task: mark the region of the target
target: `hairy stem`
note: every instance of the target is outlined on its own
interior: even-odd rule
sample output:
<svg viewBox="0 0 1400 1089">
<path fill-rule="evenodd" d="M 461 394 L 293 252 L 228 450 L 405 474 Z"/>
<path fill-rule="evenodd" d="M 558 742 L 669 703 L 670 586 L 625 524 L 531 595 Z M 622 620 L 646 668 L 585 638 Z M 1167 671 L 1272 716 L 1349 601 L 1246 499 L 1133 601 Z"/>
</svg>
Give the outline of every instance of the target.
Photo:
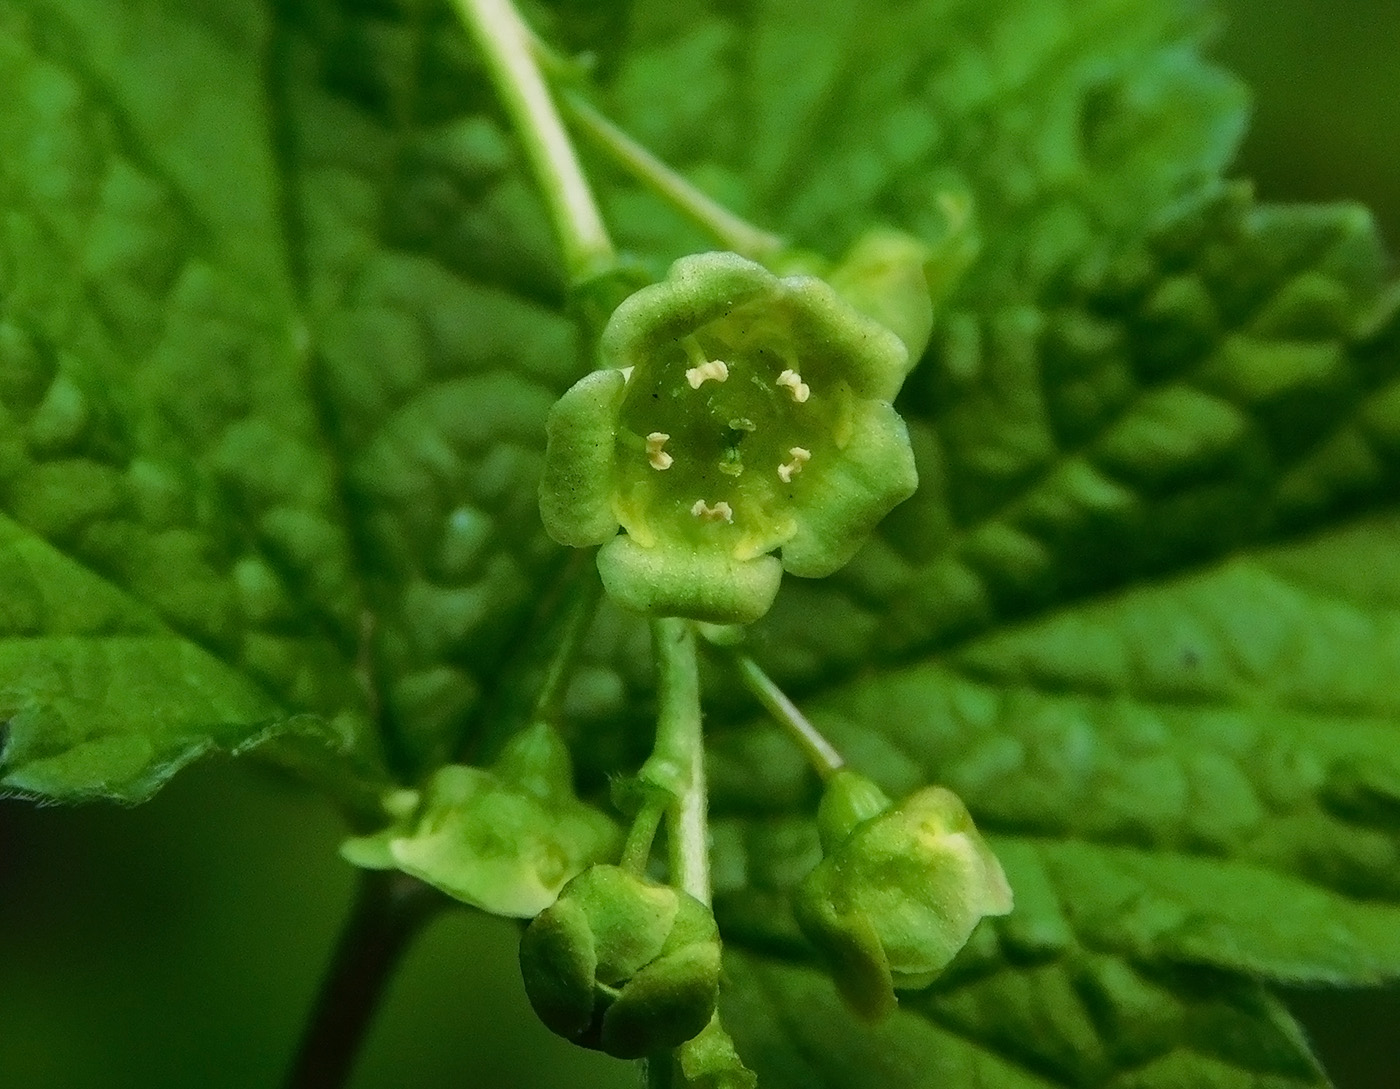
<svg viewBox="0 0 1400 1089">
<path fill-rule="evenodd" d="M 577 128 L 621 167 L 709 234 L 726 249 L 757 261 L 762 261 L 780 252 L 786 246 L 781 238 L 746 221 L 713 199 L 603 116 L 576 92 L 564 91 L 560 97 L 564 110 Z"/>
<path fill-rule="evenodd" d="M 655 800 L 648 800 L 637 814 L 625 841 L 620 861 L 622 867 L 639 876 L 645 874 L 650 858 L 655 835 L 667 806 Z"/>
<path fill-rule="evenodd" d="M 809 762 L 824 781 L 829 779 L 844 766 L 844 759 L 793 702 L 751 657 L 736 650 L 727 650 L 744 684 L 778 723 L 783 726 L 802 749 Z"/>
<path fill-rule="evenodd" d="M 377 1007 L 404 952 L 428 920 L 447 902 L 437 891 L 419 881 L 395 871 L 363 871 L 354 905 L 345 924 L 284 1085 L 286 1089 L 342 1089 L 347 1083 Z"/>
<path fill-rule="evenodd" d="M 455 0 L 456 6 L 484 56 L 495 89 L 521 141 L 550 213 L 569 275 L 575 284 L 587 281 L 609 270 L 616 263 L 615 251 L 573 147 L 535 60 L 531 34 L 509 0 Z"/>
<path fill-rule="evenodd" d="M 697 656 L 694 631 L 690 622 L 674 618 L 653 620 L 653 638 L 660 677 L 657 737 L 654 752 L 642 769 L 641 778 L 670 790 L 673 799 L 666 813 L 672 884 L 705 903 L 710 903 L 706 784 Z"/>
</svg>

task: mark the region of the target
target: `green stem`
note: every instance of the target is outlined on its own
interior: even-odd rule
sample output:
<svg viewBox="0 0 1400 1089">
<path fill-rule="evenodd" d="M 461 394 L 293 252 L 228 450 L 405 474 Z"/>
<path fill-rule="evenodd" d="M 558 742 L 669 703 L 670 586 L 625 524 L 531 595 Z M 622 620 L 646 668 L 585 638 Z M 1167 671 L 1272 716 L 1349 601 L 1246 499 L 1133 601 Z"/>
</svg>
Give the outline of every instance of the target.
<svg viewBox="0 0 1400 1089">
<path fill-rule="evenodd" d="M 585 638 L 594 618 L 601 595 L 601 582 L 594 572 L 585 572 L 571 604 L 568 618 L 535 703 L 533 716 L 535 720 L 557 724 L 568 684 L 574 674 Z"/>
<path fill-rule="evenodd" d="M 666 813 L 672 883 L 708 905 L 711 896 L 710 886 L 703 736 L 695 635 L 690 622 L 675 618 L 653 620 L 653 638 L 659 674 L 659 707 L 656 747 L 640 773 L 641 780 L 667 790 L 672 799 Z"/>
<path fill-rule="evenodd" d="M 726 249 L 760 262 L 772 257 L 786 248 L 781 238 L 750 223 L 721 205 L 599 113 L 579 93 L 565 90 L 559 97 L 565 112 L 579 130 L 626 171 L 712 236 Z"/>
<path fill-rule="evenodd" d="M 825 782 L 844 767 L 845 761 L 840 754 L 781 689 L 751 657 L 737 650 L 725 648 L 737 669 L 744 684 L 779 724 L 783 726 L 802 749 L 809 762 Z"/>
<path fill-rule="evenodd" d="M 456 6 L 484 56 L 493 84 L 522 143 L 550 213 L 569 275 L 577 284 L 609 271 L 616 263 L 615 251 L 573 147 L 537 65 L 528 29 L 509 0 L 455 0 Z"/>
<path fill-rule="evenodd" d="M 671 1089 L 674 1083 L 673 1076 L 676 1063 L 673 1053 L 669 1052 L 643 1060 L 644 1072 L 644 1089 Z"/>
<path fill-rule="evenodd" d="M 638 813 L 626 838 L 620 861 L 622 867 L 639 876 L 643 875 L 646 871 L 656 833 L 661 819 L 667 807 L 664 803 L 649 800 Z"/>
<path fill-rule="evenodd" d="M 440 893 L 417 880 L 395 871 L 363 871 L 355 904 L 342 930 L 335 952 L 284 1085 L 288 1089 L 342 1089 L 349 1081 L 357 1056 L 379 1004 L 404 952 L 431 917 L 449 902 Z"/>
</svg>

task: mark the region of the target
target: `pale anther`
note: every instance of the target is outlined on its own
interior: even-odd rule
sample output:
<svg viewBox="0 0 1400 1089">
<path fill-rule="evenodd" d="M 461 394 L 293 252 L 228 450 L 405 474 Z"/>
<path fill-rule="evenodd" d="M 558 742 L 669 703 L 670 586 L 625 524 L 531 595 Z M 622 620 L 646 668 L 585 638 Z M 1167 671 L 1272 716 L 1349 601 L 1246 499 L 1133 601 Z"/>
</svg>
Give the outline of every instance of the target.
<svg viewBox="0 0 1400 1089">
<path fill-rule="evenodd" d="M 662 449 L 670 437 L 669 433 L 653 432 L 646 436 L 646 452 L 649 463 L 654 470 L 667 470 L 673 463 L 673 457 Z"/>
<path fill-rule="evenodd" d="M 691 509 L 692 515 L 708 522 L 715 522 L 722 521 L 726 523 L 733 523 L 733 514 L 731 506 L 725 501 L 718 502 L 711 507 L 701 498 L 695 502 Z"/>
<path fill-rule="evenodd" d="M 790 483 L 793 476 L 801 471 L 803 464 L 812 458 L 809 450 L 801 447 L 793 447 L 788 450 L 792 461 L 778 466 L 777 472 L 783 483 Z"/>
<path fill-rule="evenodd" d="M 688 368 L 686 372 L 686 378 L 692 389 L 698 389 L 707 379 L 722 383 L 728 378 L 729 371 L 727 365 L 724 361 L 715 359 L 708 361 L 698 366 Z"/>
<path fill-rule="evenodd" d="M 801 376 L 792 369 L 786 369 L 777 377 L 777 385 L 788 388 L 794 401 L 799 404 L 807 401 L 810 395 L 810 387 L 801 380 Z"/>
</svg>

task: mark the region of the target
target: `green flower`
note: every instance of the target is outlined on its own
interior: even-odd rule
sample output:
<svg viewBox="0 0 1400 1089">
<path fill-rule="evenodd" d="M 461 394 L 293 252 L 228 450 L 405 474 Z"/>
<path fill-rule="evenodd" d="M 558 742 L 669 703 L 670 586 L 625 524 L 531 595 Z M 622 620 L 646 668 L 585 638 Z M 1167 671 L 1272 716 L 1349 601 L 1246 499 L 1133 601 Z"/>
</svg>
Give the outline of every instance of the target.
<svg viewBox="0 0 1400 1089">
<path fill-rule="evenodd" d="M 720 948 L 718 929 L 709 908 L 683 891 L 651 882 L 617 866 L 597 865 L 580 874 L 564 888 L 556 902 L 533 921 L 521 938 L 520 959 L 527 995 L 538 1016 L 553 1032 L 577 1044 L 623 1058 L 636 1058 L 675 1048 L 701 1033 L 711 1021 L 718 999 Z"/>
<path fill-rule="evenodd" d="M 490 769 L 449 764 L 436 770 L 422 792 L 398 791 L 388 797 L 385 808 L 397 819 L 389 827 L 373 835 L 351 838 L 341 845 L 341 855 L 351 862 L 368 869 L 398 869 L 433 885 L 457 899 L 497 915 L 528 919 L 552 903 L 564 884 L 593 862 L 613 855 L 621 842 L 617 827 L 606 814 L 580 801 L 573 792 L 571 760 L 563 742 L 550 726 L 538 722 L 514 737 Z"/>
<path fill-rule="evenodd" d="M 961 799 L 942 787 L 926 787 L 894 806 L 872 782 L 845 770 L 829 784 L 818 815 L 825 857 L 801 885 L 794 906 L 799 926 L 824 957 L 843 996 L 862 1015 L 875 1020 L 895 1009 L 895 989 L 920 989 L 930 984 L 956 956 L 984 916 L 1004 915 L 1012 910 L 1012 893 L 997 859 L 978 833 Z"/>
<path fill-rule="evenodd" d="M 603 332 L 600 349 L 607 367 L 585 377 L 562 397 L 551 413 L 540 506 L 544 524 L 556 541 L 575 546 L 602 545 L 597 564 L 609 593 L 623 604 L 646 613 L 747 624 L 766 613 L 776 593 L 782 570 L 809 577 L 828 576 L 849 560 L 881 518 L 916 489 L 917 476 L 905 426 L 891 404 L 906 374 L 909 354 L 901 338 L 845 302 L 825 281 L 809 276 L 780 277 L 732 253 L 706 253 L 677 260 L 664 282 L 641 289 L 618 306 Z"/>
</svg>

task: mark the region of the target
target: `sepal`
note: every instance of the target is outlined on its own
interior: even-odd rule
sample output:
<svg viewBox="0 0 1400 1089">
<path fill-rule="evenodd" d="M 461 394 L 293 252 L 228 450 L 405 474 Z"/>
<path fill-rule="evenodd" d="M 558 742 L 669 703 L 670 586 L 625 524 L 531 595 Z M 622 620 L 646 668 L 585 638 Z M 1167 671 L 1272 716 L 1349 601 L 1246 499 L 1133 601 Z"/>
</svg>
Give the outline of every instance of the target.
<svg viewBox="0 0 1400 1089">
<path fill-rule="evenodd" d="M 496 915 L 529 919 L 554 901 L 563 885 L 591 863 L 614 855 L 621 841 L 620 831 L 606 814 L 578 800 L 573 792 L 571 763 L 566 747 L 551 726 L 538 722 L 514 737 L 490 769 L 450 764 L 435 771 L 421 793 L 395 791 L 386 797 L 386 815 L 395 818 L 387 828 L 373 835 L 354 837 L 342 843 L 341 856 L 363 868 L 400 870 L 433 885 L 454 898 Z"/>
</svg>

